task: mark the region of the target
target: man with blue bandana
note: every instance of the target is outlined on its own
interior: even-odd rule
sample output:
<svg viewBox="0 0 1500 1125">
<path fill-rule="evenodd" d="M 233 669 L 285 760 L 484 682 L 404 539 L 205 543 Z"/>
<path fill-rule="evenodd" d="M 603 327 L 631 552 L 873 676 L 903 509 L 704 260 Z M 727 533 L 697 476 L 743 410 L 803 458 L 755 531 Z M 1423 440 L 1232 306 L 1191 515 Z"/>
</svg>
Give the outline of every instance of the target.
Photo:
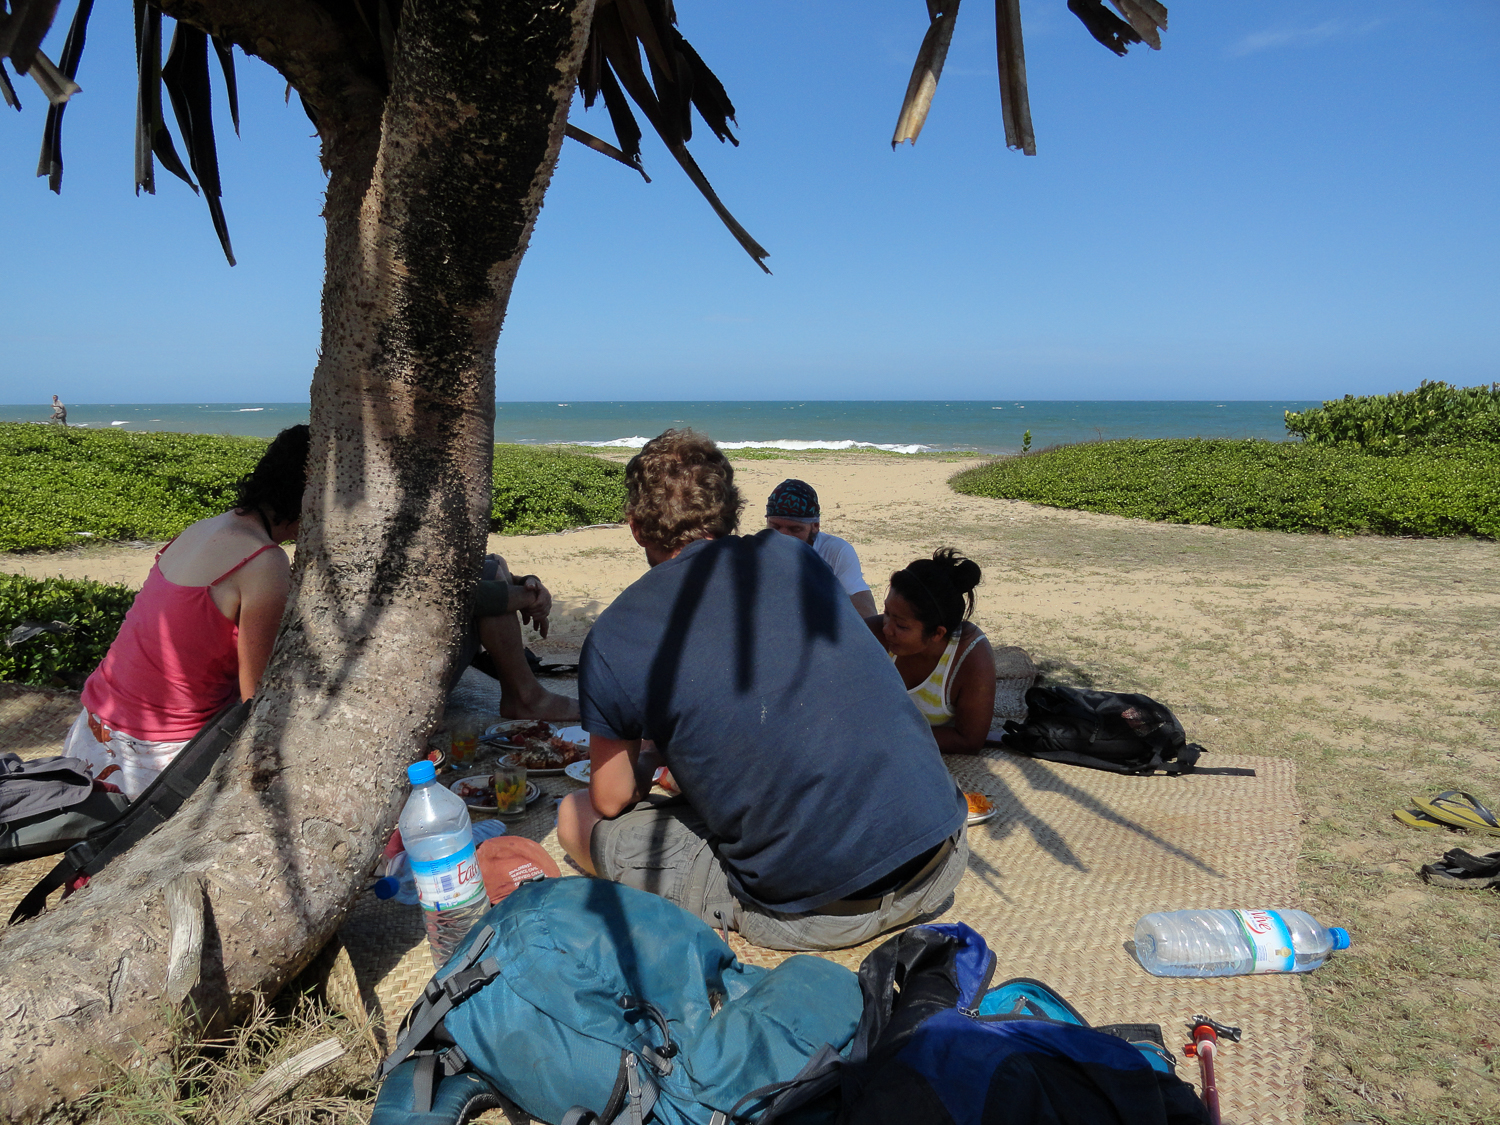
<svg viewBox="0 0 1500 1125">
<path fill-rule="evenodd" d="M 870 588 L 863 578 L 860 562 L 854 548 L 845 539 L 820 531 L 820 507 L 816 491 L 804 481 L 790 477 L 775 488 L 768 498 L 766 510 L 767 527 L 807 543 L 830 567 L 861 617 L 868 618 L 876 616 L 878 611 Z"/>
</svg>

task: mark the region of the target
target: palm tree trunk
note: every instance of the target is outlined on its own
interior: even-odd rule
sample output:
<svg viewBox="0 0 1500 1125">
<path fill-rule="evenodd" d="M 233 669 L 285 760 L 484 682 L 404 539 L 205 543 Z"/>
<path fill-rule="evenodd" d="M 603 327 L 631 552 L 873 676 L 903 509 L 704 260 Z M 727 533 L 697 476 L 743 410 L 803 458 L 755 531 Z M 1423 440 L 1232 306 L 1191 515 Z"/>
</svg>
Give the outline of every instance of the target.
<svg viewBox="0 0 1500 1125">
<path fill-rule="evenodd" d="M 270 667 L 247 729 L 179 814 L 62 906 L 0 937 L 0 1117 L 26 1121 L 105 1082 L 138 1055 L 159 1056 L 171 1041 L 165 1002 L 170 932 L 166 901 L 184 901 L 183 882 L 202 885 L 205 916 L 202 963 L 184 1009 L 200 1025 L 234 1017 L 255 990 L 274 994 L 335 931 L 390 832 L 404 795 L 404 771 L 437 715 L 481 554 L 488 519 L 494 391 L 494 351 L 510 289 L 557 156 L 592 10 L 592 0 L 425 1 L 406 5 L 381 115 L 319 118 L 329 179 L 322 349 L 312 386 L 312 453 L 291 598 Z"/>
</svg>

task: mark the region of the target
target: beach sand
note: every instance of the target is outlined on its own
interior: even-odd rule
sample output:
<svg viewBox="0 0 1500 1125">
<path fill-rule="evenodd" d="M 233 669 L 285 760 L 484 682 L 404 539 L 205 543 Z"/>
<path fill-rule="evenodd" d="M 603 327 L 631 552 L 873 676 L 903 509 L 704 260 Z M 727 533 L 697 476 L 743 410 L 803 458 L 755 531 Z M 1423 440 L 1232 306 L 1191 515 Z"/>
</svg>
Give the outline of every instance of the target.
<svg viewBox="0 0 1500 1125">
<path fill-rule="evenodd" d="M 1159 524 L 956 495 L 944 483 L 964 460 L 843 453 L 736 461 L 737 478 L 748 501 L 743 529 L 759 529 L 765 494 L 788 475 L 811 482 L 822 498 L 824 528 L 853 542 L 879 602 L 890 571 L 941 546 L 956 546 L 984 568 L 976 619 L 995 643 L 1021 645 L 1057 680 L 1123 691 L 1142 691 L 1170 705 L 1208 753 L 1295 759 L 1301 821 L 1301 901 L 1294 903 L 1195 903 L 1202 906 L 1296 905 L 1355 934 L 1355 947 L 1301 982 L 1313 1014 L 1314 1045 L 1307 1070 L 1309 1120 L 1333 1122 L 1375 1110 L 1391 1120 L 1482 1120 L 1500 1111 L 1494 1075 L 1493 1012 L 1500 1009 L 1500 931 L 1492 892 L 1439 890 L 1420 883 L 1415 868 L 1455 846 L 1483 853 L 1500 841 L 1402 828 L 1389 814 L 1411 795 L 1458 787 L 1500 804 L 1500 547 L 1492 542 L 1310 536 Z M 646 567 L 626 528 L 490 539 L 516 572 L 540 574 L 555 596 L 553 635 L 533 648 L 546 657 L 575 653 L 593 618 Z M 54 556 L 0 556 L 2 570 L 140 584 L 152 562 L 152 549 L 98 547 Z"/>
</svg>

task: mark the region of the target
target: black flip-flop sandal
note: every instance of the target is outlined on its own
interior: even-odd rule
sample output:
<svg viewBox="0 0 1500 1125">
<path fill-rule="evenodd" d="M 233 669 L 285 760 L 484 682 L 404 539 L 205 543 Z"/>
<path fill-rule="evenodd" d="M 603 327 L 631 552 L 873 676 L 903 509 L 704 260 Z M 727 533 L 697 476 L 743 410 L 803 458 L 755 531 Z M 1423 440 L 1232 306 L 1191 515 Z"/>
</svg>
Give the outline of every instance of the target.
<svg viewBox="0 0 1500 1125">
<path fill-rule="evenodd" d="M 1425 882 L 1479 888 L 1500 887 L 1500 851 L 1478 857 L 1460 849 L 1452 849 L 1437 863 L 1421 866 L 1420 873 Z"/>
</svg>

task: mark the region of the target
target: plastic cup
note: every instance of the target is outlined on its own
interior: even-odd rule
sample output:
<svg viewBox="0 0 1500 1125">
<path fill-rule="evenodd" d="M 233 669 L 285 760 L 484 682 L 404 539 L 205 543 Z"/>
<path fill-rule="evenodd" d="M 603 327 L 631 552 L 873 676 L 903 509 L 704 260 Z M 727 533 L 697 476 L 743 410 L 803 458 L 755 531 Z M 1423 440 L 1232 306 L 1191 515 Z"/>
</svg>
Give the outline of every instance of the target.
<svg viewBox="0 0 1500 1125">
<path fill-rule="evenodd" d="M 447 725 L 450 736 L 450 760 L 455 767 L 464 767 L 473 761 L 477 752 L 478 740 L 482 731 L 483 723 L 479 716 L 459 715 L 450 720 Z"/>
<path fill-rule="evenodd" d="M 524 813 L 526 808 L 527 777 L 525 767 L 505 762 L 498 763 L 491 777 L 496 799 L 497 815 L 514 815 Z"/>
</svg>

